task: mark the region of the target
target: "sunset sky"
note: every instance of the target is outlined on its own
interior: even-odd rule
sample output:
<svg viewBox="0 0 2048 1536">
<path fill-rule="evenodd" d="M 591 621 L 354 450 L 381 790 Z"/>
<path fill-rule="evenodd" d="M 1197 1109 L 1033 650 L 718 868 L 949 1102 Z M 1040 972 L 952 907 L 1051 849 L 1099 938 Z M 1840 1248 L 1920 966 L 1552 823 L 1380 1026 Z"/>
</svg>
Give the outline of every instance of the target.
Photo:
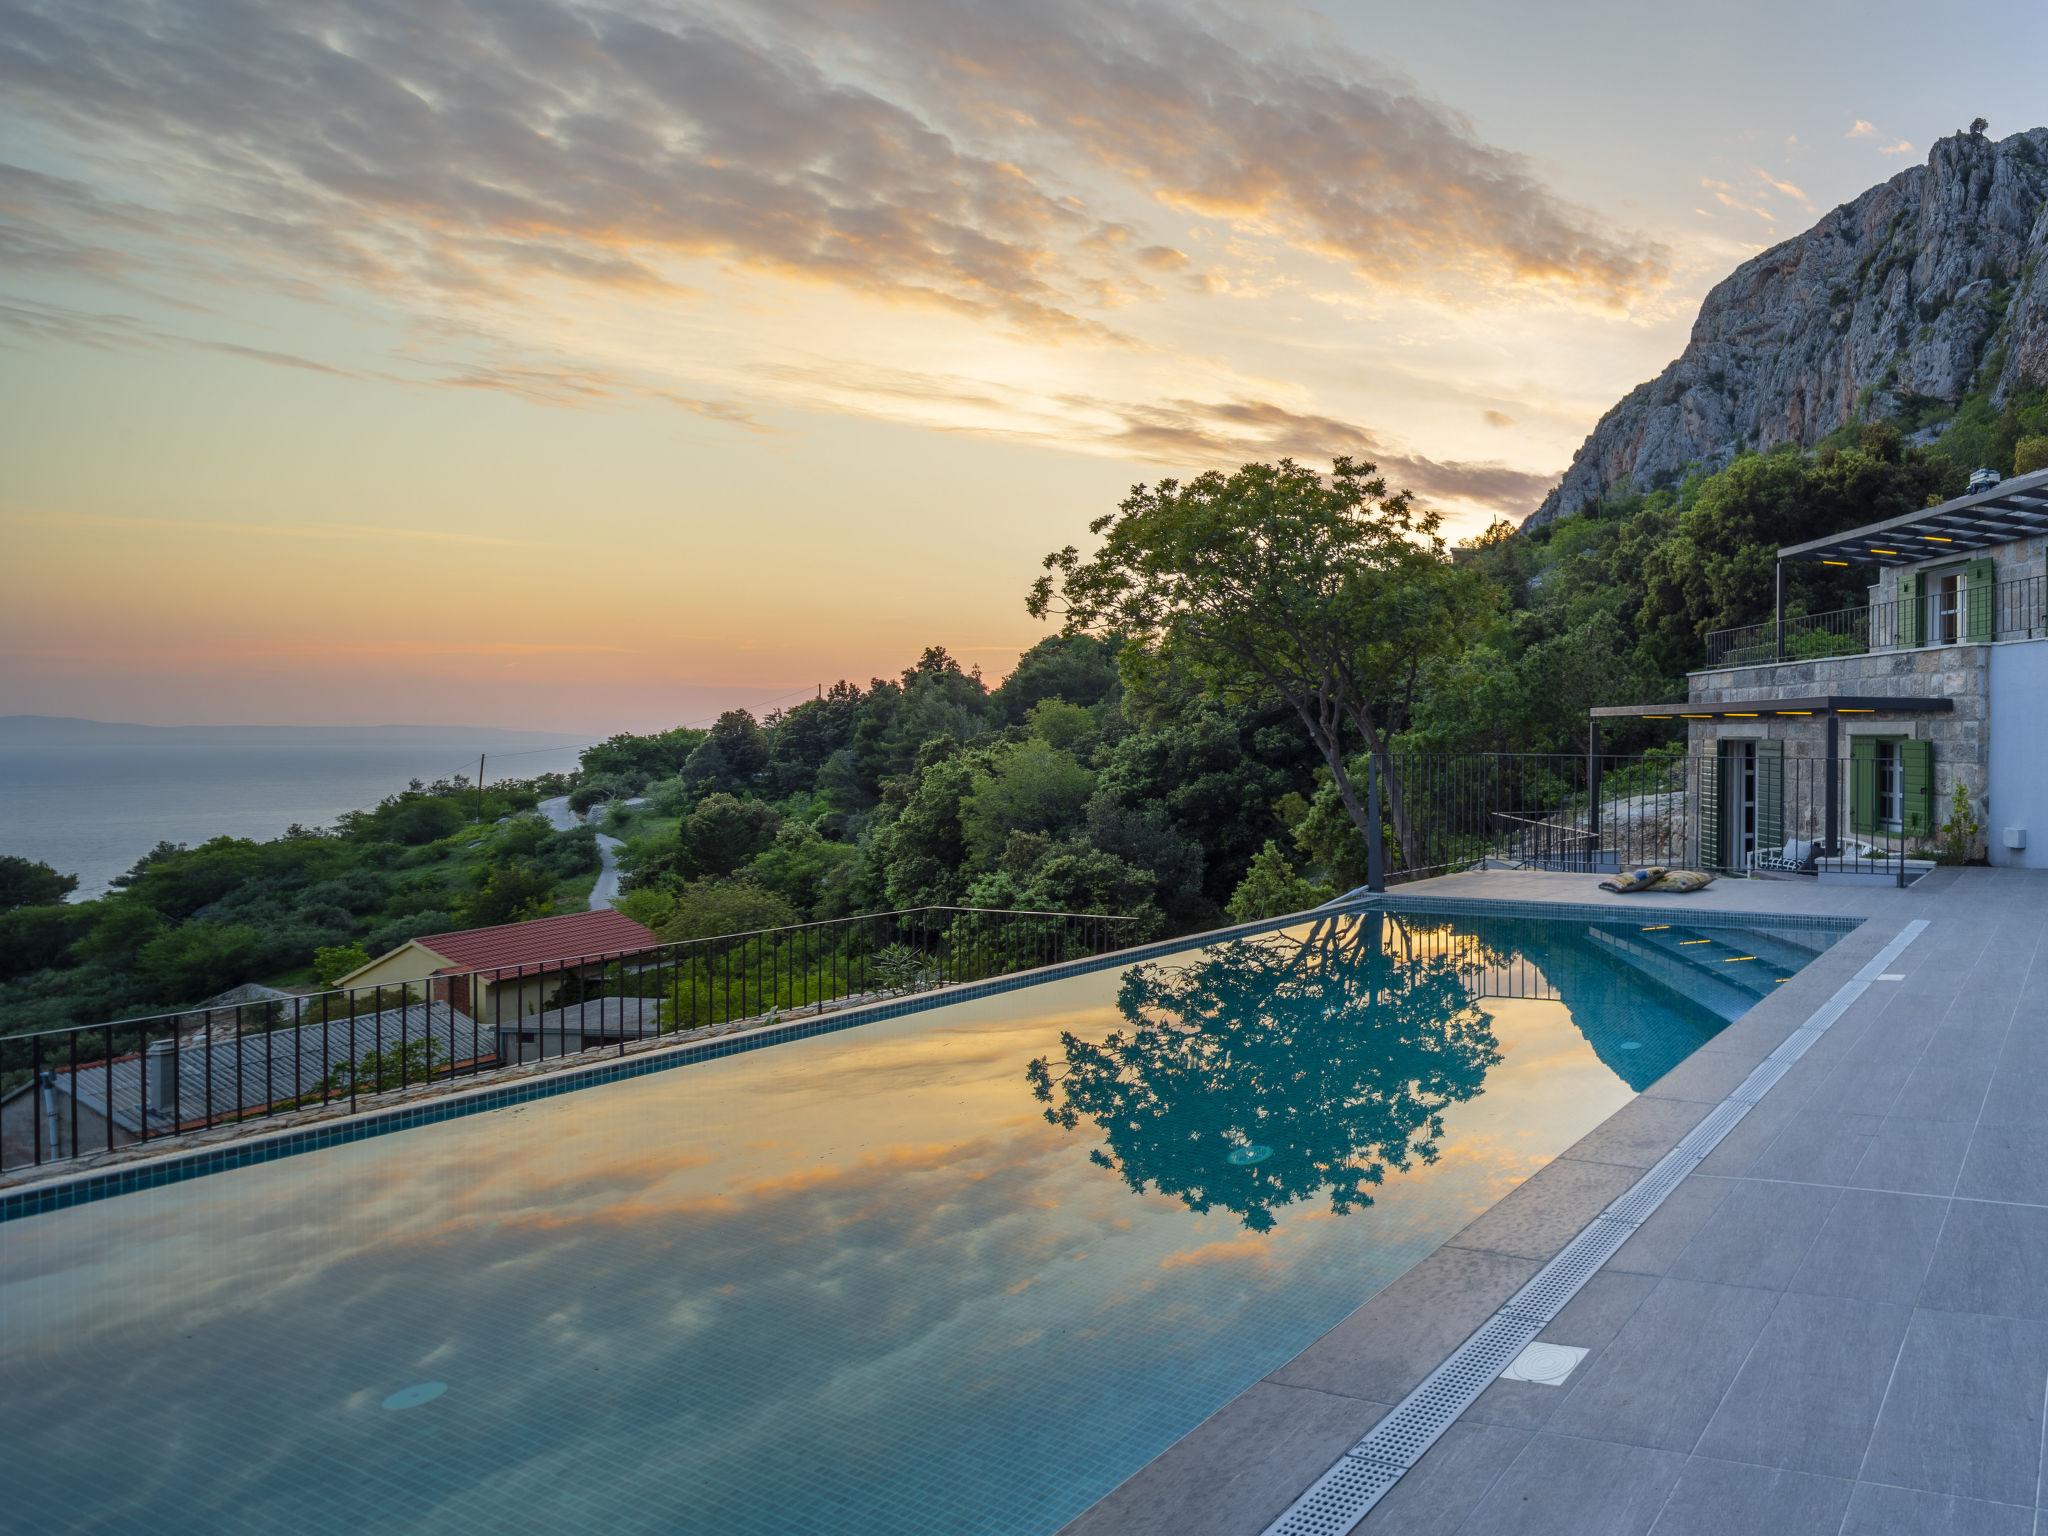
<svg viewBox="0 0 2048 1536">
<path fill-rule="evenodd" d="M 432 722 L 640 730 L 847 676 L 894 673 L 935 642 L 995 677 L 1044 632 L 1022 609 L 1038 561 L 1136 482 L 1269 456 L 1368 455 L 1467 530 L 1532 509 L 1602 410 L 1676 354 L 1704 291 L 1738 262 L 1904 167 L 1980 112 L 1999 136 L 2041 121 L 2038 75 L 2011 63 L 2048 56 L 2048 10 L 2028 0 L 1979 7 L 1952 41 L 1924 5 L 1139 4 L 1129 0 L 504 0 L 0 0 L 0 547 L 6 548 L 0 709 L 158 722 Z"/>
</svg>

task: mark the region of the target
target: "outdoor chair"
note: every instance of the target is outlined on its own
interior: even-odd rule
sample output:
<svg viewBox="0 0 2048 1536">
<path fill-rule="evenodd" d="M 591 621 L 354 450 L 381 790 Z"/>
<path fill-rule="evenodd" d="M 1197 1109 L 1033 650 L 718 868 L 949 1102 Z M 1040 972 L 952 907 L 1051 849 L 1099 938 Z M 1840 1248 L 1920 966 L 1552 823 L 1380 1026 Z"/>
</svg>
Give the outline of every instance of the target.
<svg viewBox="0 0 2048 1536">
<path fill-rule="evenodd" d="M 1747 861 L 1749 872 L 1753 874 L 1767 872 L 1808 874 L 1816 872 L 1820 849 L 1817 841 L 1808 839 L 1791 839 L 1778 851 L 1759 849 L 1750 852 Z"/>
</svg>

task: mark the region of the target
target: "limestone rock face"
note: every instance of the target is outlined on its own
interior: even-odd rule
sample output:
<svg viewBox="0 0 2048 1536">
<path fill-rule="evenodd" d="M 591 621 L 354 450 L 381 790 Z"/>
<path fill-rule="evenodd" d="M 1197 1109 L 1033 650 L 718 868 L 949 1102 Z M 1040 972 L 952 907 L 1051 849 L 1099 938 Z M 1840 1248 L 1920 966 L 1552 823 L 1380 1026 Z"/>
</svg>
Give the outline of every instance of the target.
<svg viewBox="0 0 2048 1536">
<path fill-rule="evenodd" d="M 1614 490 L 1672 484 L 1692 468 L 1717 469 L 1744 448 L 1767 449 L 1788 442 L 1809 446 L 1856 415 L 1887 419 L 1928 400 L 1953 404 L 1974 388 L 1990 387 L 1998 401 L 2019 386 L 2048 384 L 2048 127 L 1997 140 L 1961 133 L 1936 143 L 1926 165 L 1912 168 L 1824 216 L 1813 228 L 1746 262 L 1708 294 L 1680 358 L 1609 410 L 1577 453 L 1563 480 L 1529 519 L 1538 524 L 1570 513 Z"/>
</svg>

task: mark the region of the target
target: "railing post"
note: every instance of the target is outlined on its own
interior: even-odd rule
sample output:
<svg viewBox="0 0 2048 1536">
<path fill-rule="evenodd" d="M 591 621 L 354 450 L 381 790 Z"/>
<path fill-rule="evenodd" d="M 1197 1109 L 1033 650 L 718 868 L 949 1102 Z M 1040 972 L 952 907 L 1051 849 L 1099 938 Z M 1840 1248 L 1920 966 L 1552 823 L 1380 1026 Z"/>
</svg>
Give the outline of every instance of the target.
<svg viewBox="0 0 2048 1536">
<path fill-rule="evenodd" d="M 1367 835 L 1368 869 L 1368 889 L 1374 892 L 1383 892 L 1386 888 L 1384 841 L 1381 814 L 1381 791 L 1377 754 L 1368 751 Z"/>
<path fill-rule="evenodd" d="M 1836 857 L 1840 854 L 1839 821 L 1840 812 L 1839 795 L 1839 718 L 1831 708 L 1827 713 L 1825 726 L 1826 780 L 1824 791 L 1824 846 L 1827 857 Z"/>
<path fill-rule="evenodd" d="M 1601 843 L 1600 731 L 1597 718 L 1589 717 L 1586 763 L 1586 776 L 1588 799 L 1587 839 L 1585 846 L 1587 868 L 1594 868 Z"/>
<path fill-rule="evenodd" d="M 1785 660 L 1784 635 L 1784 612 L 1785 582 L 1784 561 L 1780 559 L 1775 563 L 1774 584 L 1774 661 L 1781 662 Z"/>
</svg>

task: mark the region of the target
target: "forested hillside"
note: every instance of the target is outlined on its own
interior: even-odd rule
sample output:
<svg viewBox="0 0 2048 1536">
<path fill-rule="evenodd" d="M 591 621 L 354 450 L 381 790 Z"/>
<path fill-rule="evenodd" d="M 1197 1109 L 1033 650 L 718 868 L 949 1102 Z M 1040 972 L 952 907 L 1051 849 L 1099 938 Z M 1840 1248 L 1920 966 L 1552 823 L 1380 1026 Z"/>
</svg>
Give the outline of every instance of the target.
<svg viewBox="0 0 2048 1536">
<path fill-rule="evenodd" d="M 246 980 L 309 986 L 415 934 L 580 908 L 597 867 L 590 829 L 557 834 L 531 809 L 543 793 L 567 793 L 627 841 L 625 909 L 666 937 L 687 937 L 873 910 L 943 903 L 1129 913 L 1152 935 L 1300 908 L 1363 879 L 1363 841 L 1317 738 L 1277 685 L 1169 639 L 1157 616 L 1123 589 L 1036 645 L 996 687 L 934 646 L 896 677 L 842 683 L 762 721 L 735 710 L 707 729 L 618 736 L 586 751 L 574 781 L 418 785 L 331 828 L 154 850 L 104 899 L 68 904 L 62 873 L 0 859 L 0 1032 L 184 1005 Z M 1287 586 L 1317 579 L 1306 565 L 1238 617 L 1253 641 L 1264 626 L 1323 626 L 1312 639 L 1351 673 L 1385 752 L 1406 760 L 1419 753 L 1575 751 L 1591 704 L 1678 698 L 1710 632 L 1769 612 L 1773 549 L 1959 494 L 1970 467 L 2048 464 L 2048 404 L 2038 392 L 1972 405 L 1935 445 L 1909 446 L 1891 423 L 1849 424 L 1809 453 L 1786 447 L 1656 491 L 1613 496 L 1549 524 L 1517 532 L 1504 524 L 1449 550 L 1397 494 L 1374 513 L 1333 500 L 1315 511 L 1325 527 L 1374 529 L 1357 584 L 1342 601 Z M 1195 541 L 1147 546 L 1140 562 L 1193 564 L 1231 540 L 1261 569 L 1271 548 L 1294 548 L 1298 529 L 1277 530 L 1274 487 L 1344 484 L 1284 467 L 1254 466 L 1126 503 Z M 1799 567 L 1788 595 L 1795 614 L 1860 601 L 1862 573 Z M 1365 743 L 1354 722 L 1338 718 L 1326 745 L 1359 780 Z M 1067 556 L 1069 597 L 1109 565 Z"/>
</svg>

